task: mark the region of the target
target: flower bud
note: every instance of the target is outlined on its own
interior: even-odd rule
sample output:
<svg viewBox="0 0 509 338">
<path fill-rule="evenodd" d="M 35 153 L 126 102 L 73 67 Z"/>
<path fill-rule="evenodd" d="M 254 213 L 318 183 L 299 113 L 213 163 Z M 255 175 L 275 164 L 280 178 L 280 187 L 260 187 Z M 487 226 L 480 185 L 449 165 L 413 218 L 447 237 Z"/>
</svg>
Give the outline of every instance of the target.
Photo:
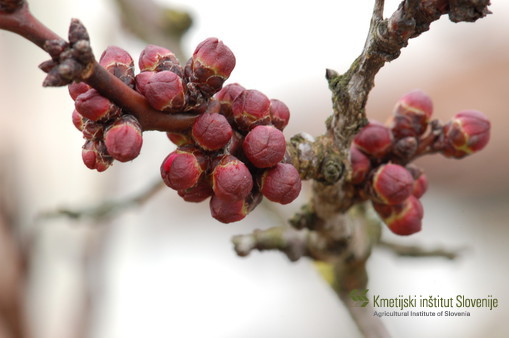
<svg viewBox="0 0 509 338">
<path fill-rule="evenodd" d="M 237 83 L 233 83 L 225 86 L 218 92 L 214 96 L 221 106 L 220 109 L 220 113 L 226 117 L 230 123 L 233 121 L 232 102 L 246 89 Z"/>
<path fill-rule="evenodd" d="M 369 159 L 366 155 L 356 148 L 353 144 L 350 150 L 350 159 L 352 170 L 352 174 L 350 182 L 353 184 L 359 184 L 363 182 L 371 169 L 371 163 Z"/>
<path fill-rule="evenodd" d="M 131 115 L 124 115 L 114 122 L 111 126 L 107 128 L 104 134 L 104 141 L 109 154 L 115 159 L 121 162 L 125 162 L 133 160 L 139 155 L 143 142 L 141 126 L 135 117 Z"/>
<path fill-rule="evenodd" d="M 112 157 L 108 155 L 105 145 L 102 141 L 95 141 L 87 140 L 83 146 L 82 151 L 82 158 L 85 165 L 90 169 L 94 169 L 101 172 L 105 171 L 108 167 L 112 165 L 113 161 Z"/>
<path fill-rule="evenodd" d="M 230 141 L 233 132 L 231 127 L 227 120 L 223 115 L 215 113 L 204 113 L 197 118 L 194 123 L 192 129 L 192 136 L 196 143 L 203 149 L 209 151 L 218 150 L 222 148 Z"/>
<path fill-rule="evenodd" d="M 124 83 L 132 88 L 134 87 L 134 62 L 132 58 L 128 52 L 121 48 L 114 46 L 109 46 L 102 54 L 98 63 L 103 66 L 107 71 L 111 73 L 124 82 Z"/>
<path fill-rule="evenodd" d="M 282 131 L 287 125 L 289 121 L 290 117 L 290 112 L 288 107 L 282 101 L 275 99 L 270 99 L 270 113 L 272 124 L 277 128 Z"/>
<path fill-rule="evenodd" d="M 232 155 L 224 155 L 219 161 L 212 173 L 212 187 L 215 194 L 218 197 L 224 200 L 236 200 L 243 199 L 249 195 L 253 187 L 253 180 L 250 171 L 244 163 Z"/>
<path fill-rule="evenodd" d="M 417 137 L 408 136 L 397 140 L 394 145 L 393 148 L 393 153 L 397 156 L 402 159 L 407 160 L 411 159 L 415 154 L 418 148 L 418 142 L 416 138 Z"/>
<path fill-rule="evenodd" d="M 72 122 L 75 127 L 80 131 L 83 131 L 85 121 L 82 115 L 75 109 L 74 109 L 72 113 Z"/>
<path fill-rule="evenodd" d="M 420 231 L 422 227 L 423 210 L 422 205 L 416 196 L 411 196 L 401 204 L 393 205 L 389 205 L 373 203 L 373 206 L 384 222 L 393 233 L 404 236 L 413 234 Z"/>
<path fill-rule="evenodd" d="M 169 50 L 165 48 L 159 46 L 153 45 L 149 45 L 141 52 L 139 60 L 139 67 L 141 72 L 150 71 L 156 72 L 163 71 L 171 71 L 175 73 L 181 77 L 183 76 L 183 71 L 181 66 L 178 60 L 174 54 Z"/>
<path fill-rule="evenodd" d="M 264 126 L 260 125 L 252 129 L 246 136 L 242 145 L 243 150 L 245 155 L 252 164 L 259 168 L 266 168 L 274 166 L 283 159 L 286 149 L 286 142 L 283 133 L 278 129 L 272 126 Z"/>
<path fill-rule="evenodd" d="M 186 72 L 190 82 L 194 83 L 197 87 L 205 96 L 209 97 L 220 90 L 225 80 L 228 78 L 235 66 L 236 61 L 234 55 L 229 48 L 216 38 L 208 38 L 200 43 L 196 48 L 189 63 L 189 68 Z"/>
<path fill-rule="evenodd" d="M 412 194 L 414 183 L 413 177 L 407 169 L 399 165 L 393 164 L 385 164 L 377 168 L 372 177 L 371 190 L 371 196 L 374 201 L 385 204 L 392 205 L 400 204 Z"/>
<path fill-rule="evenodd" d="M 176 74 L 170 71 L 162 71 L 155 74 L 149 78 L 143 89 L 144 94 L 147 100 L 152 107 L 158 110 L 171 112 L 175 112 L 184 107 L 185 103 L 185 97 L 184 86 L 181 78 Z"/>
<path fill-rule="evenodd" d="M 196 185 L 190 188 L 179 190 L 178 191 L 179 196 L 183 198 L 185 201 L 190 202 L 198 203 L 203 201 L 207 199 L 208 197 L 212 196 L 213 192 L 210 182 L 202 176 Z"/>
<path fill-rule="evenodd" d="M 299 195 L 301 188 L 301 180 L 298 171 L 292 164 L 286 163 L 278 163 L 276 166 L 265 171 L 262 176 L 260 190 L 265 197 L 271 201 L 280 203 L 281 204 L 288 204 L 295 200 Z"/>
<path fill-rule="evenodd" d="M 367 154 L 372 156 L 376 158 L 382 158 L 388 153 L 391 148 L 393 142 L 392 137 L 391 131 L 385 126 L 375 121 L 370 121 L 368 125 L 361 129 L 357 135 L 355 136 L 353 141 L 355 145 L 360 150 Z"/>
<path fill-rule="evenodd" d="M 490 136 L 490 122 L 484 114 L 478 111 L 472 110 L 465 110 L 455 115 L 451 121 L 445 125 L 443 130 L 445 139 L 445 147 L 442 153 L 447 157 L 461 158 L 472 153 L 479 151 L 485 147 L 489 140 Z"/>
<path fill-rule="evenodd" d="M 119 107 L 114 104 L 108 99 L 102 96 L 95 89 L 91 89 L 81 94 L 75 99 L 75 107 L 78 112 L 84 117 L 93 121 L 105 121 L 119 116 L 121 112 Z"/>
<path fill-rule="evenodd" d="M 247 216 L 248 212 L 248 205 L 244 199 L 236 200 L 231 200 L 223 199 L 217 196 L 218 195 L 213 195 L 210 201 L 210 209 L 212 217 L 219 221 L 223 223 L 227 223 L 236 222 L 241 220 Z"/>
<path fill-rule="evenodd" d="M 406 94 L 398 100 L 394 109 L 394 116 L 391 125 L 391 130 L 396 138 L 402 138 L 408 136 L 420 136 L 426 131 L 428 123 L 432 115 L 433 109 L 432 99 L 426 94 L 420 90 L 415 90 Z"/>
<path fill-rule="evenodd" d="M 104 124 L 99 122 L 95 122 L 85 118 L 82 118 L 82 128 L 83 137 L 88 140 L 102 140 L 103 138 L 104 130 L 105 126 Z"/>
<path fill-rule="evenodd" d="M 270 123 L 270 101 L 266 95 L 256 90 L 245 90 L 236 97 L 232 104 L 232 110 L 234 119 L 238 127 L 242 130 L 248 131 L 258 125 L 266 125 Z"/>
<path fill-rule="evenodd" d="M 145 87 L 147 84 L 149 80 L 155 73 L 156 72 L 149 71 L 145 71 L 140 73 L 135 76 L 135 89 L 141 94 L 145 96 Z"/>
<path fill-rule="evenodd" d="M 68 85 L 68 90 L 71 97 L 74 101 L 81 94 L 82 94 L 88 91 L 88 90 L 92 88 L 87 84 L 84 82 L 72 82 L 72 83 Z"/>
<path fill-rule="evenodd" d="M 412 195 L 416 197 L 416 198 L 420 198 L 424 195 L 427 190 L 428 186 L 428 181 L 426 176 L 423 172 L 414 182 L 414 185 Z"/>
<path fill-rule="evenodd" d="M 163 162 L 161 166 L 161 175 L 163 180 L 166 185 L 175 190 L 181 190 L 188 189 L 196 185 L 205 169 L 204 161 L 201 154 L 191 149 L 183 148 L 179 148 L 168 155 Z"/>
</svg>

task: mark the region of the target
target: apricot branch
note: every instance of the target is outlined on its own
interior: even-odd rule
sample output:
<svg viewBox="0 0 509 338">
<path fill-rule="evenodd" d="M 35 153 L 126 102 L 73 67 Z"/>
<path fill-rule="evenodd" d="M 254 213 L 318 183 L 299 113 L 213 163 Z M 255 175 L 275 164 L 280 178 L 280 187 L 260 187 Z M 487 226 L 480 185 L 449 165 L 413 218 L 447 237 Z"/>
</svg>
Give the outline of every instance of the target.
<svg viewBox="0 0 509 338">
<path fill-rule="evenodd" d="M 144 130 L 179 131 L 190 128 L 196 116 L 192 114 L 175 114 L 171 115 L 165 114 L 151 107 L 142 95 L 126 85 L 112 74 L 105 70 L 94 58 L 90 49 L 86 30 L 77 19 L 72 21 L 69 34 L 69 44 L 35 18 L 30 12 L 27 3 L 23 1 L 12 2 L 6 1 L 1 3 L 0 12 L 0 29 L 7 30 L 24 37 L 49 53 L 53 60 L 43 64 L 42 69 L 50 73 L 45 81 L 45 86 L 58 86 L 65 85 L 74 81 L 82 81 L 94 88 L 105 97 L 135 116 Z M 10 11 L 3 10 L 4 7 Z"/>
</svg>

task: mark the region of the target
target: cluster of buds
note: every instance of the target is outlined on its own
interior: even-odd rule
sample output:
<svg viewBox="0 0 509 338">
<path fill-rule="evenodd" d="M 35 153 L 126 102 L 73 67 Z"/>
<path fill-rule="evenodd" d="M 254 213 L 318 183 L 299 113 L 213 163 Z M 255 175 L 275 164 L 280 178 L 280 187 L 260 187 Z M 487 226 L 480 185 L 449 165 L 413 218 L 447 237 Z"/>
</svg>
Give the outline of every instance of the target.
<svg viewBox="0 0 509 338">
<path fill-rule="evenodd" d="M 359 200 L 371 200 L 374 208 L 381 218 L 392 232 L 399 235 L 409 235 L 422 230 L 423 208 L 419 199 L 425 194 L 428 185 L 426 176 L 421 169 L 410 162 L 419 156 L 432 153 L 440 153 L 447 157 L 460 158 L 478 151 L 486 146 L 490 135 L 490 122 L 483 113 L 472 110 L 466 110 L 457 114 L 445 125 L 436 120 L 431 120 L 433 105 L 429 96 L 418 89 L 401 97 L 394 109 L 393 115 L 386 125 L 371 120 L 355 137 L 350 152 L 350 159 L 352 166 L 352 174 L 348 183 L 354 185 Z"/>
<path fill-rule="evenodd" d="M 248 90 L 236 83 L 223 86 L 235 66 L 235 57 L 229 48 L 216 38 L 209 38 L 200 43 L 187 63 L 183 67 L 172 52 L 162 47 L 150 45 L 143 50 L 139 59 L 140 72 L 135 77 L 133 60 L 128 53 L 116 47 L 109 47 L 99 61 L 105 68 L 144 96 L 153 108 L 168 114 L 187 113 L 198 115 L 191 129 L 181 132 L 167 132 L 168 138 L 178 147 L 164 159 L 160 170 L 163 181 L 186 201 L 201 202 L 210 197 L 210 208 L 212 216 L 222 222 L 227 223 L 241 220 L 258 205 L 264 196 L 271 201 L 286 204 L 292 202 L 300 193 L 301 183 L 299 174 L 293 165 L 284 161 L 286 150 L 286 142 L 282 131 L 288 123 L 290 115 L 288 107 L 281 101 L 269 98 L 258 90 Z M 86 140 L 83 150 L 83 159 L 87 167 L 101 171 L 107 169 L 115 159 L 123 162 L 131 160 L 138 156 L 142 145 L 142 131 L 136 118 L 127 113 L 84 83 L 74 83 L 68 86 L 76 108 L 73 114 L 73 122 L 83 134 Z"/>
<path fill-rule="evenodd" d="M 114 159 L 123 162 L 131 161 L 139 155 L 143 143 L 141 127 L 136 118 L 126 112 L 85 83 L 81 82 L 73 82 L 68 87 L 70 95 L 75 103 L 75 108 L 72 114 L 72 121 L 76 128 L 81 131 L 86 141 L 82 149 L 82 157 L 85 165 L 89 168 L 102 172 L 112 165 Z M 134 88 L 135 80 L 133 59 L 124 49 L 111 46 L 105 50 L 100 59 L 99 63 L 107 70 L 123 81 L 127 85 Z"/>
<path fill-rule="evenodd" d="M 288 123 L 290 115 L 288 107 L 281 101 L 269 98 L 259 91 L 245 88 L 236 83 L 221 86 L 230 73 L 234 64 L 233 54 L 225 52 L 227 47 L 219 43 L 223 57 L 213 57 L 210 44 L 215 40 L 208 40 L 200 44 L 183 70 L 184 78 L 192 84 L 185 86 L 190 94 L 197 90 L 206 101 L 193 99 L 189 101 L 200 114 L 188 132 L 167 132 L 168 137 L 178 148 L 167 156 L 161 166 L 161 175 L 166 185 L 175 190 L 185 200 L 191 202 L 201 202 L 210 197 L 210 208 L 212 216 L 219 221 L 225 223 L 240 221 L 259 204 L 263 197 L 282 204 L 288 204 L 297 198 L 301 188 L 301 180 L 298 172 L 292 164 L 285 161 L 286 141 L 282 131 Z M 150 101 L 147 91 L 148 81 L 144 88 L 146 97 Z"/>
</svg>

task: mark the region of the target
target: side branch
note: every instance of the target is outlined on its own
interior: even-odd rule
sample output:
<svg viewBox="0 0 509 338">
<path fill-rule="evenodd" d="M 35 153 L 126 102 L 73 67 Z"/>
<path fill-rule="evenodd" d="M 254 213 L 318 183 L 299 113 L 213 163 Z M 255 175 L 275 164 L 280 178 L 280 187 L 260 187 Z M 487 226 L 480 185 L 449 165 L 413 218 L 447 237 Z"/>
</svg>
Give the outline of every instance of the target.
<svg viewBox="0 0 509 338">
<path fill-rule="evenodd" d="M 190 128 L 197 116 L 190 114 L 166 114 L 152 108 L 141 94 L 131 88 L 103 68 L 93 57 L 88 41 L 88 35 L 83 25 L 77 20 L 72 20 L 69 35 L 69 43 L 65 42 L 62 38 L 36 19 L 30 12 L 27 3 L 23 3 L 13 11 L 2 10 L 9 1 L 2 1 L 0 5 L 0 28 L 17 34 L 27 39 L 46 51 L 51 55 L 52 60 L 43 63 L 41 68 L 49 74 L 44 84 L 51 86 L 62 86 L 74 81 L 83 81 L 96 89 L 99 93 L 135 116 L 138 120 L 143 130 L 180 131 Z"/>
</svg>

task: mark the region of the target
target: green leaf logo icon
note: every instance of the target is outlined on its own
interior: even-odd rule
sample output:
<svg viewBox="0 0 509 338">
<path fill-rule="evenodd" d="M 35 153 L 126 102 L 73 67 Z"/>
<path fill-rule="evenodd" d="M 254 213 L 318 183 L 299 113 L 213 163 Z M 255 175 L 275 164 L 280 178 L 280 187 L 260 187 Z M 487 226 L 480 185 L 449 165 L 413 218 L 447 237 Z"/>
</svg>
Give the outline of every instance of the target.
<svg viewBox="0 0 509 338">
<path fill-rule="evenodd" d="M 367 292 L 370 290 L 368 289 L 361 290 L 357 289 L 353 289 L 349 294 L 350 298 L 358 304 L 355 305 L 361 307 L 365 307 L 369 304 L 369 300 L 367 296 Z"/>
</svg>

